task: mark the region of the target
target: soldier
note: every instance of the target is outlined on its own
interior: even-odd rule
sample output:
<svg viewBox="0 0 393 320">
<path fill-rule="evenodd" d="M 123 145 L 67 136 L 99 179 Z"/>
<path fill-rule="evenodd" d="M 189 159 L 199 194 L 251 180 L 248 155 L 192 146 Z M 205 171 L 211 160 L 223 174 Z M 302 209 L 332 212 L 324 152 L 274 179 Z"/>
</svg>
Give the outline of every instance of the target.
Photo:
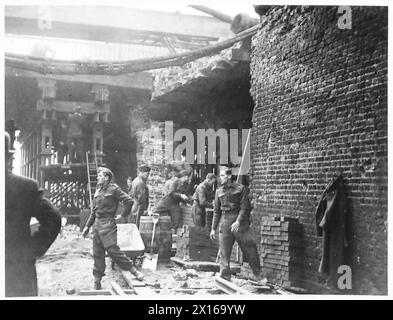
<svg viewBox="0 0 393 320">
<path fill-rule="evenodd" d="M 184 171 L 180 172 L 181 178 L 179 179 L 180 183 L 176 185 L 176 189 L 171 188 L 172 191 L 168 194 L 164 195 L 157 203 L 153 209 L 153 213 L 157 213 L 161 215 L 169 215 L 171 218 L 171 225 L 172 233 L 176 233 L 177 228 L 181 225 L 181 213 L 182 211 L 179 205 L 180 201 L 181 202 L 187 203 L 189 197 L 182 192 L 181 188 L 181 184 L 189 180 L 188 171 Z"/>
<path fill-rule="evenodd" d="M 220 272 L 220 276 L 229 281 L 230 279 L 230 257 L 233 245 L 236 239 L 244 255 L 246 261 L 248 261 L 257 281 L 261 280 L 261 267 L 256 245 L 249 231 L 250 223 L 250 204 L 248 196 L 248 191 L 247 187 L 231 181 L 232 176 L 230 168 L 224 168 L 220 170 L 219 180 L 222 187 L 217 189 L 215 196 L 214 211 L 212 226 L 210 234 L 211 239 L 215 240 L 215 232 L 219 224 Z"/>
<path fill-rule="evenodd" d="M 164 189 L 164 196 L 169 194 L 177 189 L 177 185 L 178 186 L 180 181 L 180 177 L 181 177 L 179 172 L 175 167 L 171 166 L 171 178 L 165 182 Z"/>
<path fill-rule="evenodd" d="M 138 168 L 138 176 L 132 181 L 129 194 L 134 202 L 133 206 L 132 206 L 130 218 L 128 222 L 132 222 L 131 219 L 135 219 L 135 223 L 139 229 L 140 217 L 143 215 L 144 211 L 148 209 L 149 201 L 149 190 L 147 186 L 147 182 L 151 168 L 147 166 L 143 165 Z"/>
<path fill-rule="evenodd" d="M 214 186 L 216 180 L 216 176 L 212 173 L 208 173 L 205 180 L 197 187 L 193 196 L 193 204 L 191 210 L 192 215 L 195 226 L 199 226 L 204 227 L 206 222 L 206 208 L 213 208 L 214 194 L 213 186 Z"/>
<path fill-rule="evenodd" d="M 119 201 L 123 201 L 124 209 L 122 216 L 124 220 L 129 214 L 133 203 L 132 199 L 117 185 L 111 182 L 113 174 L 108 168 L 101 168 L 98 174 L 97 181 L 98 187 L 94 196 L 94 205 L 93 210 L 82 232 L 82 236 L 86 237 L 92 225 L 94 224 L 93 233 L 93 255 L 94 259 L 93 274 L 95 280 L 94 285 L 96 290 L 101 289 L 101 280 L 105 273 L 105 250 L 110 257 L 121 269 L 130 271 L 139 281 L 143 280 L 143 274 L 136 269 L 133 263 L 120 249 L 117 244 L 117 226 L 115 220 L 115 216 Z"/>
<path fill-rule="evenodd" d="M 129 195 L 131 191 L 132 180 L 133 182 L 133 180 L 131 176 L 127 177 L 127 191 Z"/>
<path fill-rule="evenodd" d="M 6 163 L 5 186 L 5 294 L 7 297 L 26 296 L 38 296 L 37 277 L 35 265 L 36 258 L 42 256 L 48 249 L 56 238 L 61 228 L 61 217 L 57 209 L 52 205 L 50 201 L 43 196 L 43 191 L 38 188 L 38 183 L 34 180 L 16 175 L 11 172 L 12 155 L 14 151 L 10 149 L 10 138 L 7 132 L 5 135 L 5 157 Z M 40 227 L 35 233 L 31 234 L 30 225 L 30 221 L 33 216 L 38 220 Z"/>
</svg>

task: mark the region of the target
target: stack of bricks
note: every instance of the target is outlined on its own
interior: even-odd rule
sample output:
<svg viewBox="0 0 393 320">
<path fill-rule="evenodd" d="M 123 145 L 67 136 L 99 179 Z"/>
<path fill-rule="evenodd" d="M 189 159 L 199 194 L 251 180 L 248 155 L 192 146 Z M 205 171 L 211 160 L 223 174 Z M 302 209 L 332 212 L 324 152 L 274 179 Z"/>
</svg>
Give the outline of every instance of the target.
<svg viewBox="0 0 393 320">
<path fill-rule="evenodd" d="M 181 220 L 182 225 L 190 226 L 194 226 L 194 223 L 192 217 L 191 211 L 191 207 L 189 207 L 181 203 L 180 206 L 180 207 L 182 210 L 182 222 Z"/>
<path fill-rule="evenodd" d="M 261 244 L 262 244 L 260 253 L 262 258 L 261 261 L 262 271 L 272 283 L 275 283 L 284 287 L 303 287 L 302 274 L 303 267 L 302 263 L 303 259 L 302 252 L 303 252 L 302 243 L 302 227 L 297 218 L 283 217 L 262 217 L 261 234 L 262 235 Z"/>
<path fill-rule="evenodd" d="M 177 233 L 176 250 L 176 256 L 183 259 L 188 259 L 202 261 L 215 261 L 216 259 L 219 247 L 218 242 L 218 236 L 215 241 L 210 239 L 210 233 L 212 218 L 212 211 L 209 212 L 206 218 L 206 227 L 199 227 L 194 224 L 191 213 L 191 208 L 182 204 L 180 206 L 182 210 L 182 228 L 179 229 Z"/>
<path fill-rule="evenodd" d="M 176 253 L 176 257 L 186 260 L 197 261 L 211 261 L 212 256 L 217 255 L 217 249 L 212 246 L 212 242 L 209 237 L 209 232 L 203 227 L 183 225 L 183 227 L 178 230 L 176 243 L 177 247 Z"/>
</svg>

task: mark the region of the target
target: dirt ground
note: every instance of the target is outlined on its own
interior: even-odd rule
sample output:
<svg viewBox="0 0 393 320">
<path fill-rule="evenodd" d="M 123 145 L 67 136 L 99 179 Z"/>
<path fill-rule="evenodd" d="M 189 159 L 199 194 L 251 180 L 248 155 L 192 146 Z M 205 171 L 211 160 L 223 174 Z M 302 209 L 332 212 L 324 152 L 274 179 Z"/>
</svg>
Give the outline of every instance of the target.
<svg viewBox="0 0 393 320">
<path fill-rule="evenodd" d="M 47 297 L 78 296 L 80 290 L 89 290 L 93 289 L 93 283 L 92 268 L 93 264 L 92 251 L 92 237 L 91 233 L 85 240 L 81 235 L 78 225 L 67 224 L 63 227 L 61 233 L 45 255 L 37 261 L 37 269 L 39 296 Z M 173 263 L 169 263 L 165 265 L 160 265 L 156 271 L 146 270 L 141 270 L 145 276 L 145 283 L 159 295 L 209 295 L 222 294 L 215 285 L 214 276 L 214 272 L 205 272 L 189 269 L 185 269 Z M 129 288 L 118 270 L 112 270 L 111 266 L 110 259 L 106 258 L 107 265 L 106 274 L 102 281 L 102 289 L 111 290 L 111 282 L 115 282 L 125 289 Z M 252 286 L 244 279 L 233 277 L 231 281 L 243 288 L 252 291 Z"/>
</svg>

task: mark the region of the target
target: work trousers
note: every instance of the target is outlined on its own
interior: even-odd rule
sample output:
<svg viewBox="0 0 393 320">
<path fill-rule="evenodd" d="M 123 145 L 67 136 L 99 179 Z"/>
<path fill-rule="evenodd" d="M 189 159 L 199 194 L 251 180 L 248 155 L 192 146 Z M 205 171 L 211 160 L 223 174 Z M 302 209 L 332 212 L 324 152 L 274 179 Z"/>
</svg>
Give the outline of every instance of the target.
<svg viewBox="0 0 393 320">
<path fill-rule="evenodd" d="M 233 233 L 231 230 L 231 224 L 236 221 L 237 215 L 229 215 L 228 216 L 222 215 L 219 231 L 220 264 L 220 276 L 229 281 L 231 275 L 230 270 L 230 259 L 234 242 L 236 240 L 242 251 L 244 258 L 249 264 L 255 276 L 259 275 L 261 271 L 260 261 L 256 244 L 249 231 L 248 226 L 241 226 L 237 232 Z"/>
<path fill-rule="evenodd" d="M 106 263 L 105 262 L 105 251 L 108 252 L 109 257 L 122 269 L 128 271 L 133 267 L 133 262 L 126 256 L 124 252 L 121 251 L 119 247 L 115 244 L 105 248 L 101 240 L 100 234 L 94 227 L 93 246 L 93 254 L 94 262 L 93 271 L 93 275 L 96 280 L 100 281 L 105 274 Z"/>
<path fill-rule="evenodd" d="M 193 221 L 196 226 L 205 227 L 206 223 L 206 213 L 205 208 L 201 207 L 200 207 L 198 203 L 194 202 L 191 209 L 191 213 L 193 220 Z"/>
<path fill-rule="evenodd" d="M 174 205 L 170 208 L 171 224 L 171 228 L 173 229 L 177 229 L 181 224 L 182 210 L 178 204 L 175 205 Z"/>
<path fill-rule="evenodd" d="M 6 259 L 5 270 L 5 297 L 17 297 L 38 296 L 37 277 L 35 265 L 35 260 L 27 261 L 20 257 L 18 263 L 12 261 L 12 262 Z"/>
<path fill-rule="evenodd" d="M 140 217 L 144 215 L 144 211 L 142 206 L 134 202 L 131 212 L 128 216 L 127 220 L 129 224 L 130 223 L 136 224 L 136 225 L 139 230 L 140 224 L 140 219 L 142 218 Z"/>
</svg>

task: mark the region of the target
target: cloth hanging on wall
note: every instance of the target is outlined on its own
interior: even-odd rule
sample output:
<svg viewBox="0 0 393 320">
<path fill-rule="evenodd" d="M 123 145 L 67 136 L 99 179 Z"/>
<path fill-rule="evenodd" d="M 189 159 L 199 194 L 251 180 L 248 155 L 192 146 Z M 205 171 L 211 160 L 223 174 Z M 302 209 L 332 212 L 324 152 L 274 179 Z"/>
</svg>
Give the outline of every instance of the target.
<svg viewBox="0 0 393 320">
<path fill-rule="evenodd" d="M 327 275 L 329 279 L 335 281 L 339 275 L 337 271 L 340 265 L 345 265 L 347 260 L 346 254 L 348 245 L 347 238 L 347 225 L 348 203 L 344 190 L 342 175 L 340 175 L 330 181 L 322 195 L 316 211 L 316 219 L 317 235 L 322 237 L 322 255 L 318 271 L 322 274 Z"/>
</svg>

